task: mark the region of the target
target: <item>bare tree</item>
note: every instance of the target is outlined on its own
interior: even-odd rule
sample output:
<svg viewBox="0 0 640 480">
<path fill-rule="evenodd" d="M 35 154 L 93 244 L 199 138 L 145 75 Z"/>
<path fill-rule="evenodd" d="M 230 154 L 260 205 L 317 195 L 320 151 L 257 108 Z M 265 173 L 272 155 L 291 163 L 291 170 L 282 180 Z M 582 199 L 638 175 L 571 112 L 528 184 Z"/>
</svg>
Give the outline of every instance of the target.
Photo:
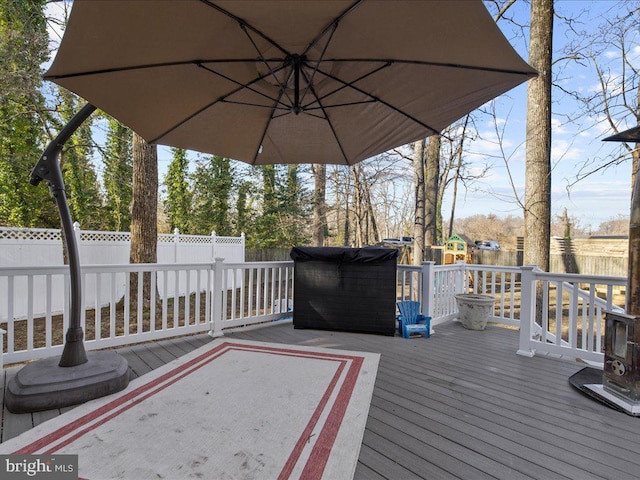
<svg viewBox="0 0 640 480">
<path fill-rule="evenodd" d="M 425 152 L 426 142 L 424 139 L 414 143 L 413 168 L 414 166 L 415 192 L 414 227 L 413 264 L 420 265 L 424 258 L 425 234 L 425 199 L 426 195 L 425 184 Z"/>
<path fill-rule="evenodd" d="M 625 2 L 617 5 L 612 19 L 604 19 L 599 31 L 594 35 L 583 35 L 579 37 L 580 44 L 570 46 L 570 51 L 578 61 L 588 61 L 596 72 L 599 82 L 599 90 L 593 96 L 582 96 L 575 94 L 583 102 L 585 115 L 600 118 L 609 125 L 611 133 L 617 133 L 625 128 L 640 125 L 640 90 L 638 86 L 639 75 L 634 53 L 638 48 L 639 8 L 637 3 Z M 640 160 L 639 143 L 622 143 L 623 154 L 615 153 L 604 161 L 593 157 L 586 162 L 576 176 L 575 183 L 594 173 L 627 160 L 630 156 L 632 160 L 631 186 L 632 190 L 630 210 L 628 272 L 626 307 L 627 313 L 640 316 L 640 178 L 637 174 Z M 609 54 L 616 51 L 616 55 Z"/>
<path fill-rule="evenodd" d="M 525 264 L 535 264 L 547 272 L 549 268 L 549 246 L 551 214 L 551 81 L 553 14 L 553 0 L 531 0 L 531 21 L 529 62 L 539 73 L 538 77 L 528 82 L 527 129 L 525 204 L 524 214 L 525 220 Z"/>
<path fill-rule="evenodd" d="M 437 223 L 439 208 L 438 201 L 440 157 L 440 137 L 437 135 L 429 137 L 425 157 L 425 189 L 426 193 L 425 198 L 425 246 L 437 245 L 439 236 Z"/>
</svg>

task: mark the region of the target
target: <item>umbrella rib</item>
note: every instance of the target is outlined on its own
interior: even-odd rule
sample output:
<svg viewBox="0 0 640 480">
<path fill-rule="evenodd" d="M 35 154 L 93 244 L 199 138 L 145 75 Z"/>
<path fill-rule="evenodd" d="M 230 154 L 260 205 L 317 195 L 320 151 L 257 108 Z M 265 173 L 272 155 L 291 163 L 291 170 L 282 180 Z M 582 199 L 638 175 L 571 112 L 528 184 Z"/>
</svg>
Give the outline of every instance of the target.
<svg viewBox="0 0 640 480">
<path fill-rule="evenodd" d="M 207 109 L 218 103 L 224 102 L 230 96 L 240 91 L 248 86 L 261 80 L 267 76 L 267 73 L 254 79 L 250 82 L 244 85 L 240 84 L 240 86 L 232 91 L 221 97 L 220 97 L 204 106 L 174 125 L 170 128 L 156 137 L 149 141 L 149 143 L 154 143 L 169 133 L 178 128 L 185 123 L 198 115 Z M 277 102 L 275 103 L 280 103 L 281 94 L 276 100 L 267 96 L 270 100 Z"/>
<path fill-rule="evenodd" d="M 231 100 L 221 99 L 219 103 L 227 103 L 231 104 L 248 106 L 261 108 L 265 108 L 277 110 L 283 110 L 287 112 L 287 114 L 291 113 L 290 108 L 286 107 L 281 107 L 266 105 L 257 104 L 246 102 L 237 101 Z"/>
<path fill-rule="evenodd" d="M 304 51 L 303 55 L 306 55 L 309 51 L 324 35 L 329 29 L 334 28 L 334 32 L 338 24 L 344 17 L 350 13 L 357 7 L 362 4 L 364 0 L 357 0 L 348 7 L 339 15 L 322 29 L 318 35 L 310 42 Z"/>
<path fill-rule="evenodd" d="M 243 19 L 235 15 L 209 0 L 199 0 L 204 4 L 214 9 L 227 16 L 238 23 L 241 27 L 245 26 L 280 50 L 285 56 L 291 54 L 287 51 L 280 45 L 265 34 L 247 22 Z"/>
<path fill-rule="evenodd" d="M 251 164 L 255 166 L 257 158 L 260 153 L 263 142 L 270 124 L 274 117 L 274 113 L 276 110 L 276 105 L 274 104 L 271 114 L 267 120 L 258 144 L 258 147 L 251 163 Z M 281 89 L 279 97 L 276 99 L 276 103 L 279 103 L 283 93 Z"/>
<path fill-rule="evenodd" d="M 321 101 L 318 97 L 313 86 L 314 85 L 310 85 L 310 90 L 313 96 L 315 97 L 320 109 L 324 116 L 324 120 L 326 120 L 328 125 L 343 156 L 346 165 L 349 165 L 349 159 L 343 147 L 335 129 L 329 117 L 326 112 L 324 107 Z M 306 76 L 303 71 L 302 73 L 306 80 Z"/>
<path fill-rule="evenodd" d="M 287 67 L 283 66 L 279 68 L 270 72 L 260 76 L 248 83 L 244 84 L 228 76 L 214 70 L 199 63 L 196 63 L 197 66 L 205 70 L 229 81 L 239 86 L 240 88 L 228 94 L 223 99 L 235 93 L 240 90 L 245 89 L 255 93 L 268 99 L 280 103 L 283 107 L 287 107 L 287 105 L 274 98 L 255 89 L 249 86 L 266 77 Z"/>
<path fill-rule="evenodd" d="M 311 85 L 329 45 L 338 26 L 337 21 L 332 24 L 333 27 L 330 34 L 318 59 L 310 77 L 309 78 L 307 86 L 300 99 L 300 104 L 303 103 L 304 99 L 308 93 L 310 85 Z M 305 66 L 310 66 L 305 61 Z M 302 57 L 306 59 L 306 55 Z"/>
<path fill-rule="evenodd" d="M 327 105 L 320 107 L 305 108 L 305 113 L 308 113 L 310 111 L 322 109 L 326 109 L 340 107 L 350 106 L 370 103 L 374 103 L 377 101 L 373 99 L 369 99 L 371 100 L 367 100 L 352 102 L 350 102 L 338 104 Z"/>
<path fill-rule="evenodd" d="M 340 87 L 337 88 L 332 91 L 325 94 L 321 97 L 315 97 L 319 100 L 323 100 L 333 95 L 346 88 L 351 87 L 351 85 L 356 83 L 388 67 L 393 63 L 388 62 L 383 65 L 367 73 L 362 75 L 356 79 L 352 81 L 347 83 L 343 82 L 344 84 Z M 315 103 L 315 100 L 303 107 L 306 108 Z"/>
<path fill-rule="evenodd" d="M 351 83 L 344 81 L 337 77 L 329 73 L 323 71 L 319 71 L 324 75 L 342 84 L 346 87 L 352 88 L 354 90 L 360 93 L 369 97 L 375 101 L 387 107 L 414 122 L 429 130 L 435 134 L 440 134 L 440 132 L 420 120 L 389 103 L 376 96 L 369 93 L 356 86 Z"/>
<path fill-rule="evenodd" d="M 321 31 L 308 45 L 302 54 L 302 58 L 306 58 L 307 54 L 312 47 L 325 35 L 328 30 L 332 31 L 326 41 L 315 67 L 308 81 L 307 86 L 299 102 L 302 103 L 307 94 L 322 60 L 335 33 L 341 20 L 348 14 L 361 4 L 363 0 L 357 0 L 346 9 L 323 29 Z"/>
<path fill-rule="evenodd" d="M 537 76 L 537 73 L 532 71 L 524 71 L 508 69 L 470 65 L 452 63 L 415 60 L 389 59 L 372 58 L 339 58 L 335 59 L 325 59 L 324 62 L 347 63 L 375 63 L 386 62 L 390 63 L 430 66 L 482 71 L 496 73 L 504 73 L 518 75 L 523 75 L 529 77 Z"/>
<path fill-rule="evenodd" d="M 191 65 L 198 65 L 204 63 L 255 63 L 256 59 L 254 58 L 250 58 L 246 59 L 221 59 L 203 60 L 192 60 L 158 63 L 142 65 L 127 66 L 85 71 L 59 75 L 46 75 L 44 78 L 48 80 L 53 80 L 71 78 L 82 76 L 97 75 L 101 74 L 123 72 L 135 70 L 141 70 L 154 68 L 178 66 Z M 266 61 L 281 61 L 281 59 L 270 59 Z"/>
<path fill-rule="evenodd" d="M 281 84 L 276 75 L 276 71 L 272 69 L 257 45 L 249 33 L 245 24 L 241 24 L 240 27 L 247 37 L 249 41 L 257 52 L 259 56 L 259 60 L 263 63 L 271 75 L 274 80 L 281 88 L 287 98 L 292 105 L 293 101 L 289 96 L 286 91 L 286 84 Z M 290 75 L 287 78 L 287 82 L 289 81 Z"/>
</svg>

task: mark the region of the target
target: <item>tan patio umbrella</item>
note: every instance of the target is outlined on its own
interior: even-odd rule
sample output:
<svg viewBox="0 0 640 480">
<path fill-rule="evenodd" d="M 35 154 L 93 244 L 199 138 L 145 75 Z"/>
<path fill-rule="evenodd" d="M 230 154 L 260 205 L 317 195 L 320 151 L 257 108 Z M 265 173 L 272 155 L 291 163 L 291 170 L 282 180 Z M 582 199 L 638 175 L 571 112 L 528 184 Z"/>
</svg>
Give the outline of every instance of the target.
<svg viewBox="0 0 640 480">
<path fill-rule="evenodd" d="M 57 57 L 45 77 L 71 90 L 124 123 L 150 142 L 206 152 L 254 164 L 289 163 L 352 164 L 406 143 L 435 134 L 465 114 L 535 75 L 535 71 L 515 53 L 480 0 L 434 1 L 343 0 L 333 1 L 249 1 L 179 0 L 88 1 L 76 0 Z"/>
<path fill-rule="evenodd" d="M 536 74 L 508 44 L 480 0 L 435 1 L 399 0 L 274 0 L 215 1 L 211 0 L 75 0 L 67 28 L 55 60 L 45 77 L 90 101 L 49 145 L 31 175 L 31 184 L 46 179 L 58 204 L 69 259 L 71 286 L 70 322 L 60 363 L 50 358 L 25 366 L 8 385 L 5 403 L 11 411 L 20 412 L 62 407 L 121 390 L 128 382 L 126 361 L 113 352 L 85 352 L 82 341 L 80 264 L 58 160 L 60 150 L 72 133 L 98 106 L 149 141 L 214 154 L 255 164 L 288 163 L 322 163 L 351 164 L 404 144 L 437 133 L 457 119 Z"/>
</svg>

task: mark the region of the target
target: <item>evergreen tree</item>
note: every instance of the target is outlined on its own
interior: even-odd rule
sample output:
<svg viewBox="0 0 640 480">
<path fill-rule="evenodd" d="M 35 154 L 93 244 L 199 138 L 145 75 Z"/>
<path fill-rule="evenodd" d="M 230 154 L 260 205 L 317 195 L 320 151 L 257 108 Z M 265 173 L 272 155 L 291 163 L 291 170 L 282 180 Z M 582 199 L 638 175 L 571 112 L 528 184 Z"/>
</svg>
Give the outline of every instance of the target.
<svg viewBox="0 0 640 480">
<path fill-rule="evenodd" d="M 286 175 L 282 175 L 274 164 L 259 167 L 262 178 L 262 207 L 260 215 L 256 218 L 254 235 L 256 240 L 255 247 L 264 248 L 289 247 L 294 245 L 305 244 L 310 241 L 310 196 L 304 193 L 298 178 L 298 166 L 288 166 Z"/>
<path fill-rule="evenodd" d="M 299 169 L 299 165 L 288 165 L 287 170 L 287 178 L 280 209 L 280 221 L 283 245 L 290 246 L 306 244 L 310 241 L 310 236 L 309 221 L 311 216 L 310 209 L 311 196 L 303 189 L 298 175 Z M 323 238 L 326 234 L 326 214 L 322 223 L 323 233 Z"/>
<path fill-rule="evenodd" d="M 46 0 L 3 0 L 0 4 L 0 98 L 0 225 L 27 227 L 60 227 L 57 210 L 46 188 L 35 188 L 28 183 L 29 175 L 43 151 L 46 141 L 43 125 L 45 120 L 45 102 L 40 90 L 42 74 L 40 66 L 48 57 L 48 38 L 43 10 Z"/>
<path fill-rule="evenodd" d="M 253 225 L 252 218 L 252 212 L 250 204 L 250 195 L 252 184 L 248 181 L 240 181 L 237 188 L 236 213 L 235 230 L 234 235 L 239 235 L 244 232 L 248 236 L 253 237 L 252 226 Z"/>
<path fill-rule="evenodd" d="M 191 232 L 198 234 L 208 234 L 214 229 L 218 235 L 232 235 L 231 216 L 229 212 L 230 196 L 233 185 L 233 169 L 229 159 L 215 156 L 211 157 L 205 156 L 199 161 L 193 176 L 193 190 Z"/>
<path fill-rule="evenodd" d="M 118 231 L 129 231 L 131 220 L 132 182 L 132 131 L 113 118 L 108 119 L 107 141 L 104 158 L 104 166 L 103 181 L 105 192 L 106 227 L 111 230 Z"/>
<path fill-rule="evenodd" d="M 261 212 L 255 223 L 255 230 L 254 234 L 257 242 L 256 246 L 260 248 L 275 248 L 281 245 L 278 233 L 278 203 L 276 193 L 276 165 L 264 165 L 259 168 L 262 178 L 262 205 Z"/>
<path fill-rule="evenodd" d="M 167 196 L 165 202 L 165 210 L 169 220 L 171 230 L 178 228 L 181 233 L 190 233 L 191 206 L 192 196 L 188 180 L 188 175 L 189 161 L 187 157 L 186 150 L 177 148 L 172 148 L 173 159 L 169 165 L 164 181 L 165 186 L 167 190 Z"/>
</svg>

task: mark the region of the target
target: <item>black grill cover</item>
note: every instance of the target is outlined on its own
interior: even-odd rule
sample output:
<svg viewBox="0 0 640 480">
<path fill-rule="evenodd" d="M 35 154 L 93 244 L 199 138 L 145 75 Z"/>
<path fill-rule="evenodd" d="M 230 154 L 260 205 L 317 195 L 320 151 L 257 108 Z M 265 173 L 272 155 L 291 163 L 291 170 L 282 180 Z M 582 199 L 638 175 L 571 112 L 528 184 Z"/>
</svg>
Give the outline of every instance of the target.
<svg viewBox="0 0 640 480">
<path fill-rule="evenodd" d="M 367 247 L 358 249 L 333 247 L 294 247 L 289 254 L 295 263 L 294 284 L 294 328 L 302 328 L 336 330 L 394 335 L 395 329 L 396 269 L 398 250 L 389 248 Z"/>
</svg>

